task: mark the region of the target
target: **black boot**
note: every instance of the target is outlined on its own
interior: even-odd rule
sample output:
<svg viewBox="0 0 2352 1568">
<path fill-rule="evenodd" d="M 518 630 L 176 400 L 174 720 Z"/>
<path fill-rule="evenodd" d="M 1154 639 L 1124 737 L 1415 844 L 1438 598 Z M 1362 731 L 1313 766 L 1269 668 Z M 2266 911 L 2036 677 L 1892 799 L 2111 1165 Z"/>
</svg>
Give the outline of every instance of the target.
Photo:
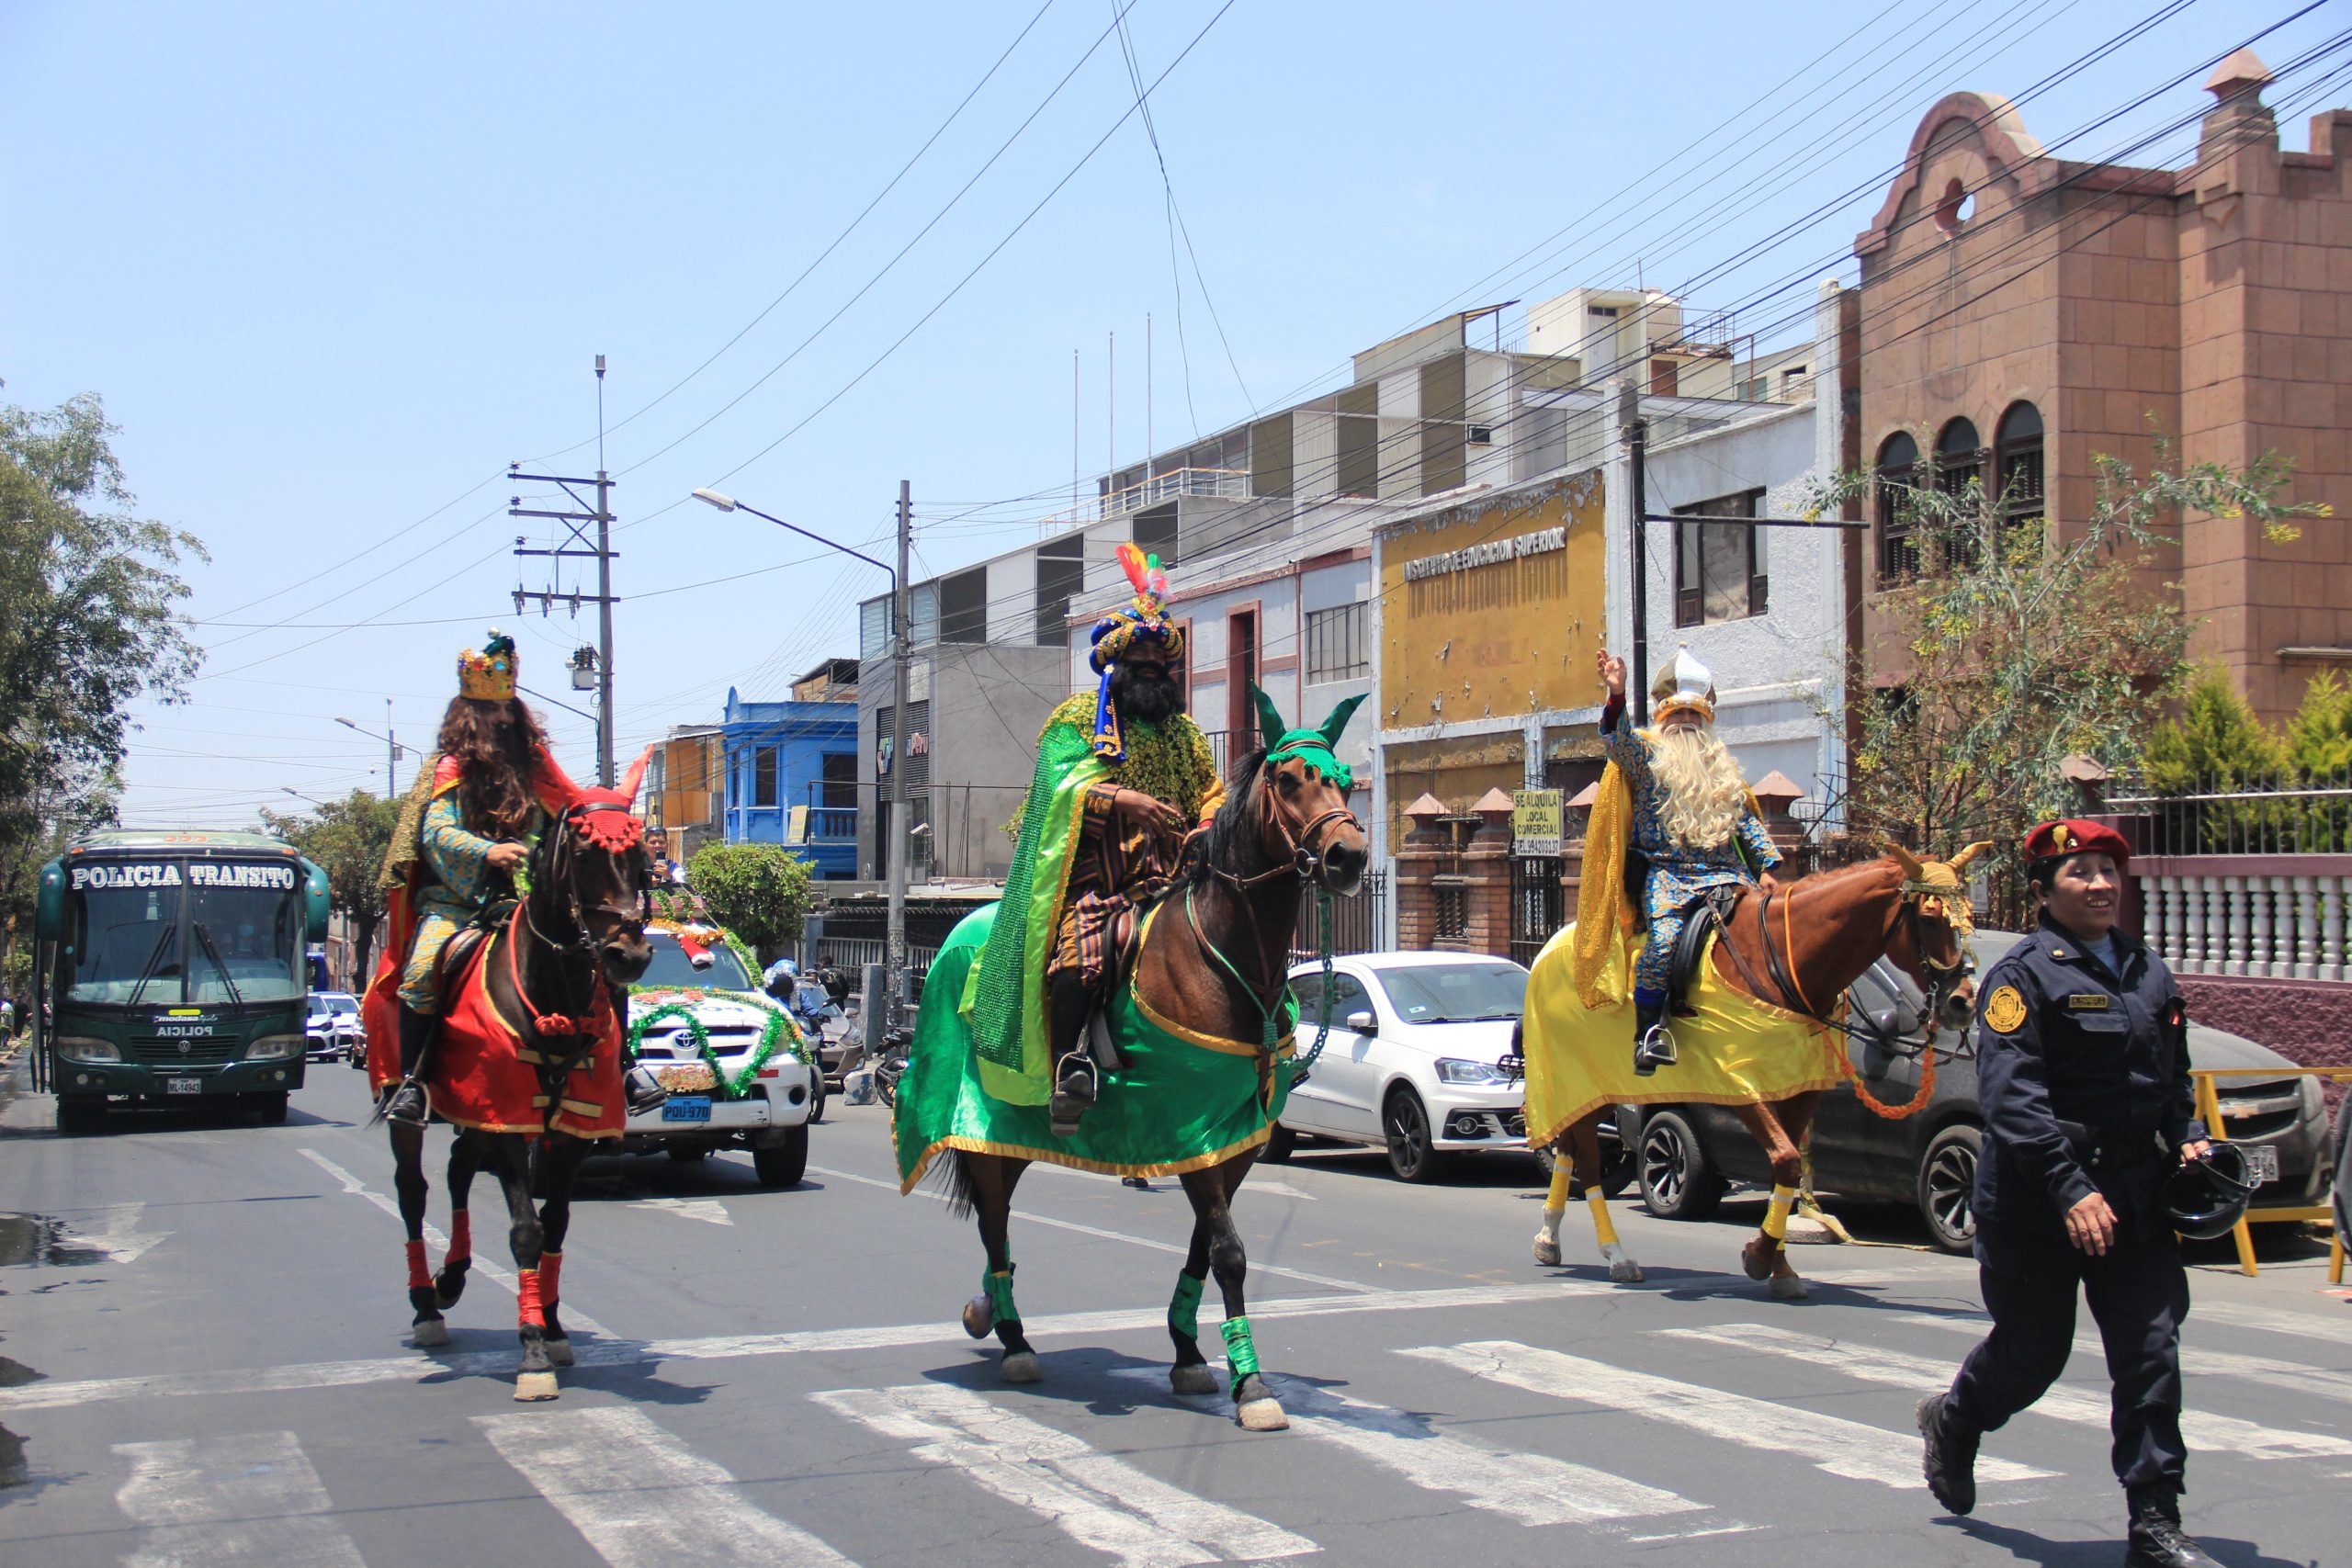
<svg viewBox="0 0 2352 1568">
<path fill-rule="evenodd" d="M 1936 1393 L 1924 1398 L 1917 1407 L 1916 1420 L 1924 1439 L 1923 1472 L 1935 1499 L 1953 1515 L 1965 1516 L 1972 1511 L 1976 1498 L 1973 1467 L 1981 1434 L 1950 1413 L 1948 1393 Z"/>
<path fill-rule="evenodd" d="M 2181 1528 L 2177 1493 L 2151 1491 L 2132 1494 L 2125 1568 L 2220 1568 L 2220 1563 Z"/>
<path fill-rule="evenodd" d="M 1636 1001 L 1635 1045 L 1633 1069 L 1638 1077 L 1651 1077 L 1659 1067 L 1675 1066 L 1679 1059 L 1674 1040 L 1665 1023 L 1666 1005 L 1662 1002 L 1650 1003 Z"/>
<path fill-rule="evenodd" d="M 399 1009 L 399 1050 L 401 1080 L 389 1090 L 381 1114 L 386 1121 L 424 1126 L 430 1118 L 429 1098 L 419 1075 L 438 1020 L 403 1004 Z"/>
<path fill-rule="evenodd" d="M 1086 1019 L 1092 995 L 1080 976 L 1065 974 L 1052 980 L 1048 997 L 1049 1038 L 1057 1082 L 1049 1105 L 1049 1130 L 1055 1137 L 1074 1137 L 1083 1114 L 1100 1099 L 1100 1069 L 1086 1047 L 1084 1037 Z"/>
<path fill-rule="evenodd" d="M 671 1098 L 671 1091 L 660 1082 L 650 1068 L 632 1061 L 625 1071 L 624 1085 L 628 1113 L 632 1116 L 645 1113 L 660 1107 Z"/>
</svg>

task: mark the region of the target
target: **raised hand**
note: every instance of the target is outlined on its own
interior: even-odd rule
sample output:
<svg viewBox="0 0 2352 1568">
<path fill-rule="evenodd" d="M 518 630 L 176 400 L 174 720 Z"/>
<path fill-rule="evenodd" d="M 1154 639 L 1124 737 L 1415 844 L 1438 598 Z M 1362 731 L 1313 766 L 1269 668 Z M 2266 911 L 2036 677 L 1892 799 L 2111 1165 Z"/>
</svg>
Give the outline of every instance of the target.
<svg viewBox="0 0 2352 1568">
<path fill-rule="evenodd" d="M 1613 655 L 1604 648 L 1597 652 L 1596 662 L 1599 674 L 1606 683 L 1611 697 L 1623 697 L 1626 687 L 1626 666 L 1623 659 Z"/>
</svg>

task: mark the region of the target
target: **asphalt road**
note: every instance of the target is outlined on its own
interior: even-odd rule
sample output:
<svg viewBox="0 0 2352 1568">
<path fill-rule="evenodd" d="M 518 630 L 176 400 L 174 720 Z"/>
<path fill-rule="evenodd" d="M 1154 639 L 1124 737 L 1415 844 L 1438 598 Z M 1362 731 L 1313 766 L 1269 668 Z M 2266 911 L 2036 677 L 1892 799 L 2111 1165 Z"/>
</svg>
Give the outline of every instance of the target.
<svg viewBox="0 0 2352 1568">
<path fill-rule="evenodd" d="M 385 1141 L 364 1127 L 360 1075 L 316 1065 L 284 1126 L 156 1116 L 97 1137 L 56 1137 L 47 1100 L 20 1091 L 0 1112 L 0 1212 L 1 1337 L 0 1561 L 14 1564 L 571 1564 L 1159 1565 L 1297 1558 L 1340 1564 L 2118 1563 L 2122 1499 L 2109 1474 L 2098 1358 L 2082 1353 L 2053 1397 L 1989 1440 L 1977 1515 L 1945 1518 L 1920 1485 L 1911 1410 L 1981 1331 L 1972 1264 L 1897 1246 L 1798 1248 L 1812 1299 L 1778 1303 L 1736 1274 L 1736 1248 L 1760 1205 L 1733 1201 L 1716 1224 L 1673 1226 L 1620 1202 L 1617 1224 L 1651 1274 L 1644 1286 L 1609 1285 L 1581 1211 L 1567 1216 L 1568 1264 L 1539 1269 L 1528 1253 L 1542 1190 L 1532 1160 L 1496 1156 L 1435 1190 L 1402 1187 L 1369 1156 L 1311 1153 L 1253 1178 L 1240 1201 L 1259 1345 L 1295 1418 L 1286 1434 L 1242 1433 L 1227 1400 L 1171 1396 L 1161 1317 L 1189 1220 L 1180 1190 L 1035 1169 L 1014 1232 L 1023 1306 L 1047 1371 L 1042 1384 L 1008 1387 L 955 1320 L 981 1274 L 977 1236 L 929 1198 L 896 1195 L 885 1111 L 839 1106 L 813 1134 L 810 1179 L 796 1190 L 762 1190 L 744 1156 L 593 1165 L 567 1253 L 564 1300 L 581 1357 L 553 1404 L 512 1401 L 513 1307 L 494 1191 L 477 1186 L 479 1264 L 445 1351 L 411 1349 Z M 2191 1528 L 2231 1566 L 2352 1562 L 2352 1306 L 2312 1253 L 2245 1280 L 2214 1259 L 2198 1269 L 2190 1331 Z M 1917 1241 L 1899 1215 L 1862 1214 L 1864 1235 Z"/>
</svg>

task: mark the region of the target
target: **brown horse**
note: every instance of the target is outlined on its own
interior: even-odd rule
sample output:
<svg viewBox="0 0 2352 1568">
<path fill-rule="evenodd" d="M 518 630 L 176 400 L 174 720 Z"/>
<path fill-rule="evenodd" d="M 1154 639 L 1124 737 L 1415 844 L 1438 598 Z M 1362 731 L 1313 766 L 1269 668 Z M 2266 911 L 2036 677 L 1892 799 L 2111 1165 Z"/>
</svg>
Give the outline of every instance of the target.
<svg viewBox="0 0 2352 1568">
<path fill-rule="evenodd" d="M 1132 985 L 1138 1005 L 1185 1032 L 1224 1042 L 1258 1042 L 1283 1010 L 1291 949 L 1302 898 L 1311 886 L 1342 897 L 1355 893 L 1368 860 L 1368 843 L 1340 789 L 1315 762 L 1293 754 L 1271 761 L 1262 750 L 1236 768 L 1230 797 L 1209 830 L 1195 870 L 1170 894 L 1148 926 Z M 1213 1271 L 1222 1295 L 1232 1393 L 1240 1425 L 1255 1431 L 1284 1428 L 1288 1419 L 1258 1370 L 1246 1316 L 1244 1247 L 1230 1214 L 1230 1202 L 1263 1145 L 1263 1127 L 1255 1140 L 1220 1163 L 1180 1173 L 1195 1221 L 1168 1321 L 1175 1352 L 1170 1382 L 1178 1393 L 1212 1393 L 1217 1385 L 1195 1338 L 1195 1314 L 1205 1280 Z M 994 1331 L 1002 1346 L 1001 1375 L 1009 1382 L 1036 1382 L 1044 1371 L 1012 1300 L 1009 1230 L 1012 1195 L 1028 1158 L 958 1150 L 949 1175 L 951 1198 L 976 1211 L 989 1273 L 988 1291 L 965 1307 L 964 1325 L 975 1338 Z M 1113 1092 L 1149 1093 L 1140 1085 Z"/>
<path fill-rule="evenodd" d="M 459 991 L 481 974 L 495 1013 L 519 1045 L 491 1043 L 481 1053 L 506 1052 L 532 1066 L 520 1079 L 520 1101 L 500 1114 L 500 1127 L 536 1122 L 537 1133 L 460 1126 L 447 1169 L 453 1209 L 449 1255 L 438 1273 L 427 1274 L 422 1232 L 429 1190 L 423 1165 L 424 1127 L 388 1122 L 396 1168 L 395 1189 L 408 1239 L 413 1343 L 428 1348 L 450 1342 L 443 1312 L 459 1299 L 470 1258 L 469 1188 L 478 1170 L 493 1172 L 511 1212 L 510 1249 L 521 1279 L 517 1330 L 522 1348 L 515 1398 L 528 1400 L 556 1398 L 555 1367 L 572 1364 L 572 1349 L 559 1317 L 560 1279 L 574 1172 L 592 1142 L 558 1126 L 568 1100 L 593 1092 L 615 1112 L 624 1091 L 608 1021 L 625 1016 L 628 987 L 643 974 L 653 954 L 644 933 L 650 864 L 634 832 L 589 820 L 628 807 L 601 790 L 566 811 L 531 852 L 527 897 L 481 942 L 477 955 L 443 977 L 444 1019 L 454 1013 Z M 425 1076 L 437 1107 L 444 1100 L 454 1042 L 442 1039 Z M 533 1201 L 535 1141 L 544 1201 Z"/>
<path fill-rule="evenodd" d="M 1823 1020 L 1868 967 L 1883 955 L 1918 984 L 1928 999 L 1928 1016 L 1938 1027 L 1962 1028 L 1973 1015 L 1973 987 L 1965 868 L 1987 845 L 1972 843 L 1947 862 L 1922 861 L 1898 847 L 1875 860 L 1792 881 L 1772 895 L 1744 889 L 1713 953 L 1716 976 L 1730 987 L 1787 1010 Z M 1784 1252 L 1787 1217 L 1803 1174 L 1803 1147 L 1821 1090 L 1733 1108 L 1770 1161 L 1775 1187 L 1765 1217 L 1741 1253 L 1742 1270 L 1782 1299 L 1801 1299 L 1807 1290 Z M 1581 1184 L 1612 1280 L 1638 1283 L 1643 1272 L 1613 1231 L 1602 1192 L 1600 1126 L 1612 1108 L 1601 1105 L 1576 1121 L 1553 1143 L 1554 1171 L 1533 1250 L 1537 1262 L 1555 1266 L 1561 1259 L 1558 1228 L 1573 1184 Z"/>
</svg>

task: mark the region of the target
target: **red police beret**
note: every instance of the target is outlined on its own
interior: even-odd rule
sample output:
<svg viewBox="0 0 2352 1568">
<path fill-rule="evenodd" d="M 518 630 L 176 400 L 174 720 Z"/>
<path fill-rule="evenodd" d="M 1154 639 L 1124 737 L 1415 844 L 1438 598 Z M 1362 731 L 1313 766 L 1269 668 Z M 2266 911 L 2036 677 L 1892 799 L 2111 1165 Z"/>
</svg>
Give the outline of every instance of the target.
<svg viewBox="0 0 2352 1568">
<path fill-rule="evenodd" d="M 2027 835 L 2023 848 L 2028 863 L 2092 852 L 2109 853 L 2120 863 L 2128 860 L 2131 851 L 2127 840 L 2113 829 L 2099 823 L 2078 819 L 2064 819 L 2039 825 Z"/>
</svg>

